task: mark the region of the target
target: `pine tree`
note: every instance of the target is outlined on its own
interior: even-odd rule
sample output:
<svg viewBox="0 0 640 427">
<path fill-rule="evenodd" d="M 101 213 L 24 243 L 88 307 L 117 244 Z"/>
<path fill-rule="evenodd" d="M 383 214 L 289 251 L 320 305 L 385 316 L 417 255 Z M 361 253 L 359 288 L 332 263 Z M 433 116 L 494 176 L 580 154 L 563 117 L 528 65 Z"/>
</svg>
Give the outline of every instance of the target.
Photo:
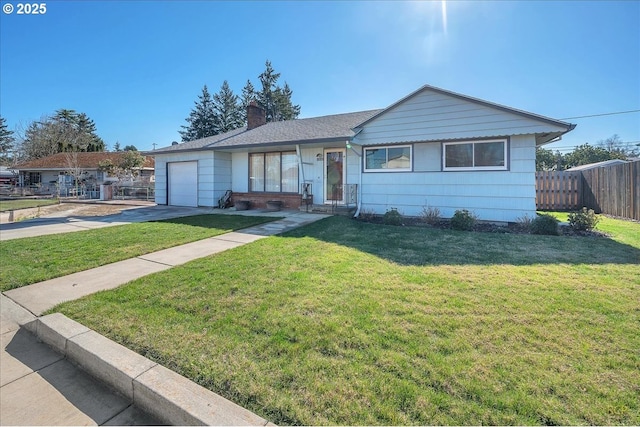
<svg viewBox="0 0 640 427">
<path fill-rule="evenodd" d="M 78 131 L 82 134 L 87 136 L 87 146 L 86 151 L 91 152 L 101 152 L 105 151 L 106 146 L 104 142 L 97 134 L 97 129 L 94 121 L 88 117 L 85 113 L 79 113 L 76 118 L 76 126 Z"/>
<path fill-rule="evenodd" d="M 13 151 L 15 139 L 13 135 L 15 133 L 9 130 L 6 124 L 6 119 L 0 116 L 0 164 L 6 165 L 10 162 L 11 158 L 11 152 Z"/>
<path fill-rule="evenodd" d="M 84 113 L 78 113 L 73 110 L 65 109 L 58 109 L 53 116 L 43 118 L 39 121 L 32 121 L 25 131 L 20 144 L 20 158 L 26 160 L 37 159 L 61 152 L 79 152 L 96 151 L 100 152 L 105 150 L 105 142 L 97 135 L 96 124 Z"/>
<path fill-rule="evenodd" d="M 202 94 L 198 96 L 198 101 L 195 102 L 195 107 L 191 112 L 189 116 L 185 119 L 189 125 L 182 125 L 183 131 L 179 131 L 182 137 L 182 142 L 190 141 L 207 137 L 217 134 L 216 129 L 217 129 L 216 116 L 212 99 L 209 93 L 206 84 L 202 90 Z"/>
<path fill-rule="evenodd" d="M 217 125 L 216 130 L 217 134 L 222 133 L 242 127 L 244 123 L 241 107 L 238 96 L 233 94 L 233 92 L 230 88 L 228 83 L 225 79 L 219 92 L 213 96 L 213 106 L 216 116 L 216 121 Z"/>
<path fill-rule="evenodd" d="M 287 83 L 283 89 L 276 84 L 281 74 L 275 72 L 269 60 L 265 62 L 265 71 L 259 77 L 262 87 L 261 91 L 257 93 L 257 100 L 265 110 L 267 122 L 275 121 L 288 120 L 297 118 L 300 112 L 300 105 L 293 105 L 291 100 L 292 92 Z"/>
<path fill-rule="evenodd" d="M 283 88 L 277 88 L 275 92 L 275 101 L 276 109 L 275 120 L 278 121 L 289 120 L 297 118 L 300 113 L 300 105 L 293 105 L 291 101 L 292 91 L 286 82 Z"/>
<path fill-rule="evenodd" d="M 257 93 L 257 99 L 261 106 L 265 109 L 266 119 L 267 122 L 275 121 L 275 111 L 276 109 L 274 92 L 277 87 L 277 81 L 280 76 L 280 73 L 275 73 L 269 60 L 267 60 L 265 66 L 265 71 L 258 76 L 262 87 L 261 91 Z"/>
<path fill-rule="evenodd" d="M 84 113 L 78 113 L 74 110 L 70 109 L 59 109 L 46 125 L 52 138 L 56 139 L 59 152 L 71 151 L 92 152 L 101 152 L 105 150 L 105 143 L 97 134 L 97 129 L 95 123 Z"/>
<path fill-rule="evenodd" d="M 241 107 L 242 121 L 245 125 L 247 122 L 247 107 L 252 101 L 256 101 L 256 94 L 255 89 L 253 85 L 249 79 L 246 84 L 242 91 Z"/>
</svg>

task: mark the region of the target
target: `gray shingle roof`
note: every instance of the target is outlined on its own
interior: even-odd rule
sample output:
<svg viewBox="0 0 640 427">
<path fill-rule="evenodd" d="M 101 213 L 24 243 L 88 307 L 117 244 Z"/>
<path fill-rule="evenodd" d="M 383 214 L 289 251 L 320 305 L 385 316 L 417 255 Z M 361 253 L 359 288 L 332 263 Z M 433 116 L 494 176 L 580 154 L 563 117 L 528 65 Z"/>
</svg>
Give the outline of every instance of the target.
<svg viewBox="0 0 640 427">
<path fill-rule="evenodd" d="M 331 141 L 350 138 L 354 136 L 353 128 L 383 110 L 369 110 L 366 111 L 276 122 L 271 122 L 253 129 L 248 130 L 244 127 L 218 135 L 158 149 L 148 153 L 155 154 L 182 151 L 192 151 L 214 149 L 234 148 L 273 144 L 287 144 Z"/>
</svg>

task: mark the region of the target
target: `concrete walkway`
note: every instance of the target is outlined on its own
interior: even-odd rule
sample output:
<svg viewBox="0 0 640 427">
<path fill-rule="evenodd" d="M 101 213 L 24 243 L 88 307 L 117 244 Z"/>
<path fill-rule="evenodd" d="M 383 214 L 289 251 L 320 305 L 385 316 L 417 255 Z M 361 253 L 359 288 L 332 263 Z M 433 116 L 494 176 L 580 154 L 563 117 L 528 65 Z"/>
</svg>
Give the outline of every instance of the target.
<svg viewBox="0 0 640 427">
<path fill-rule="evenodd" d="M 153 207 L 126 210 L 115 220 L 96 221 L 102 226 L 214 212 L 218 213 L 285 217 L 279 220 L 134 258 L 5 292 L 1 297 L 2 339 L 0 398 L 0 425 L 104 425 L 203 424 L 265 425 L 267 421 L 174 373 L 130 351 L 59 314 L 38 318 L 44 312 L 61 302 L 75 299 L 102 290 L 111 289 L 140 277 L 270 236 L 322 219 L 328 215 L 297 212 L 224 211 L 199 208 Z M 79 228 L 71 220 L 47 223 L 33 219 L 35 230 L 25 226 L 0 229 L 3 239 L 62 232 L 60 226 L 83 229 L 95 228 L 96 220 L 85 221 Z"/>
</svg>

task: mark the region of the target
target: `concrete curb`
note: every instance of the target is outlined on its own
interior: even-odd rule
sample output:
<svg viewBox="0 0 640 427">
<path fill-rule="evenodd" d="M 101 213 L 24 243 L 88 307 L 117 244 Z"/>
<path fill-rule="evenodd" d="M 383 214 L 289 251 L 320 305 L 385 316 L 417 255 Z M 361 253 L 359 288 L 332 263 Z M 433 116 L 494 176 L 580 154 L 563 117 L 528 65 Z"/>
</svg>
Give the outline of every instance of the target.
<svg viewBox="0 0 640 427">
<path fill-rule="evenodd" d="M 133 404 L 164 422 L 173 425 L 251 425 L 258 426 L 273 425 L 263 418 L 208 390 L 180 375 L 118 344 L 59 313 L 54 313 L 34 320 L 22 326 L 32 332 L 41 340 L 89 373 L 131 400 Z"/>
</svg>

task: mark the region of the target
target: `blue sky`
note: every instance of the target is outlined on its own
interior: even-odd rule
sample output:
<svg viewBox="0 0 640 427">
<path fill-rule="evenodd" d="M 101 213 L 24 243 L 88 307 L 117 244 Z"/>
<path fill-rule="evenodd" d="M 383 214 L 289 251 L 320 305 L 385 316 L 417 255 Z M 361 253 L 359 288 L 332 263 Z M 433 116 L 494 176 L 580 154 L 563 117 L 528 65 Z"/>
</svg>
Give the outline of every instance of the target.
<svg viewBox="0 0 640 427">
<path fill-rule="evenodd" d="M 26 124 L 63 107 L 85 113 L 96 122 L 98 133 L 112 150 L 116 142 L 146 151 L 181 139 L 178 133 L 205 83 L 214 94 L 226 79 L 237 95 L 249 78 L 255 86 L 268 58 L 293 91 L 293 101 L 302 107 L 300 118 L 385 107 L 426 84 L 558 119 L 640 109 L 640 1 L 589 1 L 401 2 L 329 1 L 325 2 L 105 1 L 46 1 L 45 15 L 17 15 L 18 1 L 0 1 L 14 6 L 13 14 L 0 13 L 0 112 L 11 128 Z M 579 126 L 560 141 L 547 147 L 567 151 L 577 144 L 593 143 L 618 133 L 622 140 L 640 143 L 640 112 L 567 120 Z"/>
</svg>

